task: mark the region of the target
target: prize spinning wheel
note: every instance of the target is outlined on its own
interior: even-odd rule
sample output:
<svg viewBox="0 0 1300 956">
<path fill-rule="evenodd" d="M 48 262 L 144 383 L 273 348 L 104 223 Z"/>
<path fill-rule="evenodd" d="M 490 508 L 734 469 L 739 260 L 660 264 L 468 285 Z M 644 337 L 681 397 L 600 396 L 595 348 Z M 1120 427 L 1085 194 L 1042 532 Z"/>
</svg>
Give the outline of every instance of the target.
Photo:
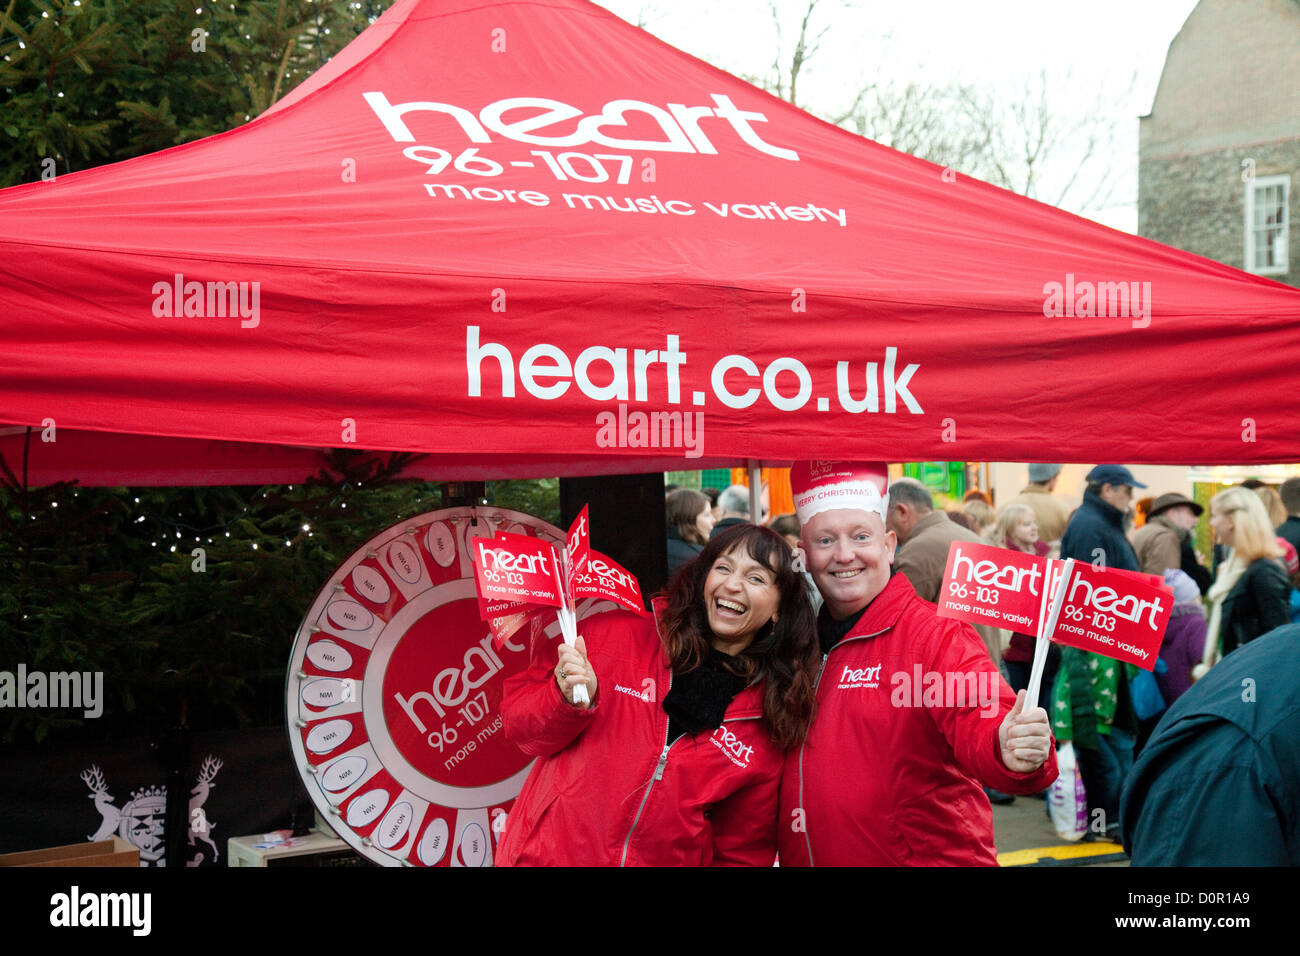
<svg viewBox="0 0 1300 956">
<path fill-rule="evenodd" d="M 432 512 L 401 522 L 380 533 L 344 561 L 321 590 L 296 634 L 285 687 L 291 748 L 309 794 L 331 827 L 362 855 L 385 866 L 490 866 L 505 818 L 530 769 L 531 759 L 505 740 L 500 709 L 504 678 L 529 666 L 526 630 L 500 646 L 494 645 L 478 608 L 469 540 L 502 531 L 539 537 L 562 547 L 563 533 L 548 523 L 517 512 L 485 508 L 455 508 Z M 547 635 L 559 634 L 552 619 Z"/>
</svg>

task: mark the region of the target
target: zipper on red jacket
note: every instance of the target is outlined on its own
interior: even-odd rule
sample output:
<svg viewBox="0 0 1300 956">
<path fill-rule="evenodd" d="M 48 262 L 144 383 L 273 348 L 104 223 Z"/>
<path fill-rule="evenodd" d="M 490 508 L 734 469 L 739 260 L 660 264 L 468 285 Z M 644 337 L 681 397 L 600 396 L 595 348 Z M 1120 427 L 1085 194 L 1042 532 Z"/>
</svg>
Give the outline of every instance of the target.
<svg viewBox="0 0 1300 956">
<path fill-rule="evenodd" d="M 625 866 L 631 839 L 642 815 L 651 790 L 655 782 L 662 780 L 665 764 L 672 744 L 668 741 L 669 725 L 668 717 L 665 711 L 664 744 L 660 754 L 653 775 L 647 785 L 631 827 L 625 840 L 619 866 Z M 663 639 L 659 629 L 658 615 L 654 614 L 654 621 L 657 635 L 660 639 L 662 648 Z M 668 687 L 664 692 L 665 696 L 671 690 L 673 673 L 669 666 Z M 662 712 L 662 703 L 657 707 Z"/>
<path fill-rule="evenodd" d="M 822 664 L 814 684 L 814 695 L 816 701 L 816 693 L 825 670 L 826 664 L 830 653 L 849 642 L 875 637 L 891 628 L 887 627 L 879 631 L 869 634 L 843 638 L 823 655 Z M 799 759 L 799 807 L 804 807 L 804 783 L 803 762 L 804 752 L 806 741 L 800 744 Z M 815 866 L 811 844 L 808 815 L 805 811 L 804 818 L 804 832 L 810 867 Z"/>
<path fill-rule="evenodd" d="M 625 841 L 619 867 L 625 866 L 631 839 L 639 822 L 652 788 L 655 782 L 662 780 L 665 764 L 672 744 L 667 741 L 669 727 L 665 726 L 664 737 L 665 742 L 657 762 L 654 773 L 647 785 L 633 822 Z M 670 688 L 671 686 L 671 670 L 670 672 Z"/>
<path fill-rule="evenodd" d="M 620 866 L 625 866 L 631 838 L 637 826 L 654 783 L 662 780 L 668 754 L 672 744 L 667 743 L 667 727 L 665 733 L 665 745 L 660 755 L 652 778 L 647 785 L 643 798 L 624 845 Z M 762 719 L 760 714 L 740 717 L 724 718 L 722 723 Z M 683 733 L 676 740 L 682 739 L 688 735 Z"/>
<path fill-rule="evenodd" d="M 625 866 L 631 839 L 639 822 L 654 783 L 662 780 L 669 750 L 678 741 L 668 742 L 667 737 L 669 730 L 665 713 L 666 724 L 664 734 L 664 745 L 657 762 L 653 775 L 647 785 L 632 825 L 625 840 L 622 855 L 620 859 L 620 867 Z M 738 720 L 758 719 L 759 715 L 747 717 L 724 718 L 723 723 Z M 672 686 L 672 672 L 670 666 L 669 671 L 668 688 L 665 692 L 665 697 Z M 656 632 L 659 633 L 659 623 L 657 615 L 655 619 Z M 687 735 L 683 733 L 677 739 L 681 739 Z M 662 644 L 662 634 L 660 638 Z"/>
</svg>

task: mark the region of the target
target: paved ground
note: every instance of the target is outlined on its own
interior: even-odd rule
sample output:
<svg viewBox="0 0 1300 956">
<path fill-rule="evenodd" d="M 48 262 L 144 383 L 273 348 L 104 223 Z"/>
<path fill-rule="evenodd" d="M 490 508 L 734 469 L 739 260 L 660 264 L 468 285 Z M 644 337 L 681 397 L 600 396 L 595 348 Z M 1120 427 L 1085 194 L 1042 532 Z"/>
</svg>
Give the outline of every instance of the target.
<svg viewBox="0 0 1300 956">
<path fill-rule="evenodd" d="M 1061 863 L 1095 866 L 1128 866 L 1127 859 L 1118 859 L 1116 854 L 1122 854 L 1122 846 L 1104 841 L 1071 844 L 1057 834 L 1047 816 L 1045 799 L 1021 796 L 1007 806 L 993 805 L 993 815 L 996 847 L 1003 865 L 1030 864 L 1040 857 L 1053 856 Z M 1041 850 L 1033 853 L 1014 853 L 1026 850 Z M 1097 862 L 1083 863 L 1084 859 L 1095 859 Z"/>
</svg>

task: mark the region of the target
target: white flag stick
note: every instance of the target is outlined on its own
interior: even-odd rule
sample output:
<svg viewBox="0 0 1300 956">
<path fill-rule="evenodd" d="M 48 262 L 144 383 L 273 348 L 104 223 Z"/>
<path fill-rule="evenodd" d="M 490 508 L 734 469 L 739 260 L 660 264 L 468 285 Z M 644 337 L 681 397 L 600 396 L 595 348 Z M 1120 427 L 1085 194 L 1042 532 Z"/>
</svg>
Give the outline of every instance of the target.
<svg viewBox="0 0 1300 956">
<path fill-rule="evenodd" d="M 559 565 L 559 554 L 554 570 L 559 591 L 566 604 L 557 609 L 557 619 L 560 623 L 562 639 L 566 645 L 575 646 L 577 637 L 576 626 L 576 615 L 573 609 L 571 598 L 566 587 L 561 579 Z M 574 703 L 579 704 L 589 703 L 590 699 L 585 684 L 578 684 L 573 689 Z M 567 549 L 564 555 L 564 559 L 567 564 Z"/>
<path fill-rule="evenodd" d="M 1029 685 L 1026 698 L 1026 708 L 1038 706 L 1042 678 L 1048 652 L 1051 642 L 1050 637 L 1055 631 L 1068 586 L 1068 580 L 1074 565 L 1074 558 L 1067 559 L 1054 593 L 1051 597 L 1050 611 L 1044 621 L 1044 615 L 1040 613 L 1039 627 Z M 1045 590 L 1044 598 L 1048 597 Z"/>
</svg>

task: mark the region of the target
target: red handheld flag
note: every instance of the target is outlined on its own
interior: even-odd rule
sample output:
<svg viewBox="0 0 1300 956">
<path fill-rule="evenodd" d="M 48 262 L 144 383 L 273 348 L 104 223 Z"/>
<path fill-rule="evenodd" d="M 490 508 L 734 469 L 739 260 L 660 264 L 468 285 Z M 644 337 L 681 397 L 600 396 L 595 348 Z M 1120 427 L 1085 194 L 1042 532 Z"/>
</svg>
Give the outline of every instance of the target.
<svg viewBox="0 0 1300 956">
<path fill-rule="evenodd" d="M 1055 631 L 1049 637 L 1056 642 L 1133 663 L 1147 670 L 1154 668 L 1173 603 L 1169 589 L 1146 583 L 1150 576 L 1097 568 L 1085 563 L 1075 563 L 1068 580 L 1064 600 Z"/>
<path fill-rule="evenodd" d="M 1172 594 L 1172 590 L 1164 581 L 1163 576 L 1144 572 L 1135 572 L 1117 568 L 1104 568 L 1108 573 L 1126 576 Z"/>
<path fill-rule="evenodd" d="M 989 545 L 953 542 L 936 611 L 941 616 L 1006 628 L 1020 633 L 1041 634 L 1047 639 L 1153 669 L 1172 606 L 1172 592 L 1154 575 L 1091 567 L 1087 563 L 1052 560 Z M 1069 574 L 1064 584 L 1063 599 L 1054 623 L 1048 616 L 1052 597 L 1069 566 Z"/>
<path fill-rule="evenodd" d="M 1022 633 L 1035 634 L 1038 628 L 1047 566 L 1044 558 L 996 546 L 958 541 L 951 546 L 937 607 L 939 616 L 971 621 Z"/>
<path fill-rule="evenodd" d="M 585 570 L 574 576 L 573 591 L 575 598 L 579 596 L 608 599 L 643 616 L 646 612 L 639 584 L 635 577 L 611 559 L 590 549 Z"/>
<path fill-rule="evenodd" d="M 572 594 L 572 581 L 574 576 L 584 571 L 590 552 L 590 536 L 588 506 L 585 504 L 568 531 L 567 541 L 568 573 L 566 584 Z"/>
<path fill-rule="evenodd" d="M 523 535 L 499 534 L 494 538 L 473 538 L 473 556 L 478 593 L 484 601 L 501 601 L 557 607 L 564 606 L 564 598 L 559 592 L 556 571 L 557 554 L 552 544 L 541 539 Z"/>
</svg>

